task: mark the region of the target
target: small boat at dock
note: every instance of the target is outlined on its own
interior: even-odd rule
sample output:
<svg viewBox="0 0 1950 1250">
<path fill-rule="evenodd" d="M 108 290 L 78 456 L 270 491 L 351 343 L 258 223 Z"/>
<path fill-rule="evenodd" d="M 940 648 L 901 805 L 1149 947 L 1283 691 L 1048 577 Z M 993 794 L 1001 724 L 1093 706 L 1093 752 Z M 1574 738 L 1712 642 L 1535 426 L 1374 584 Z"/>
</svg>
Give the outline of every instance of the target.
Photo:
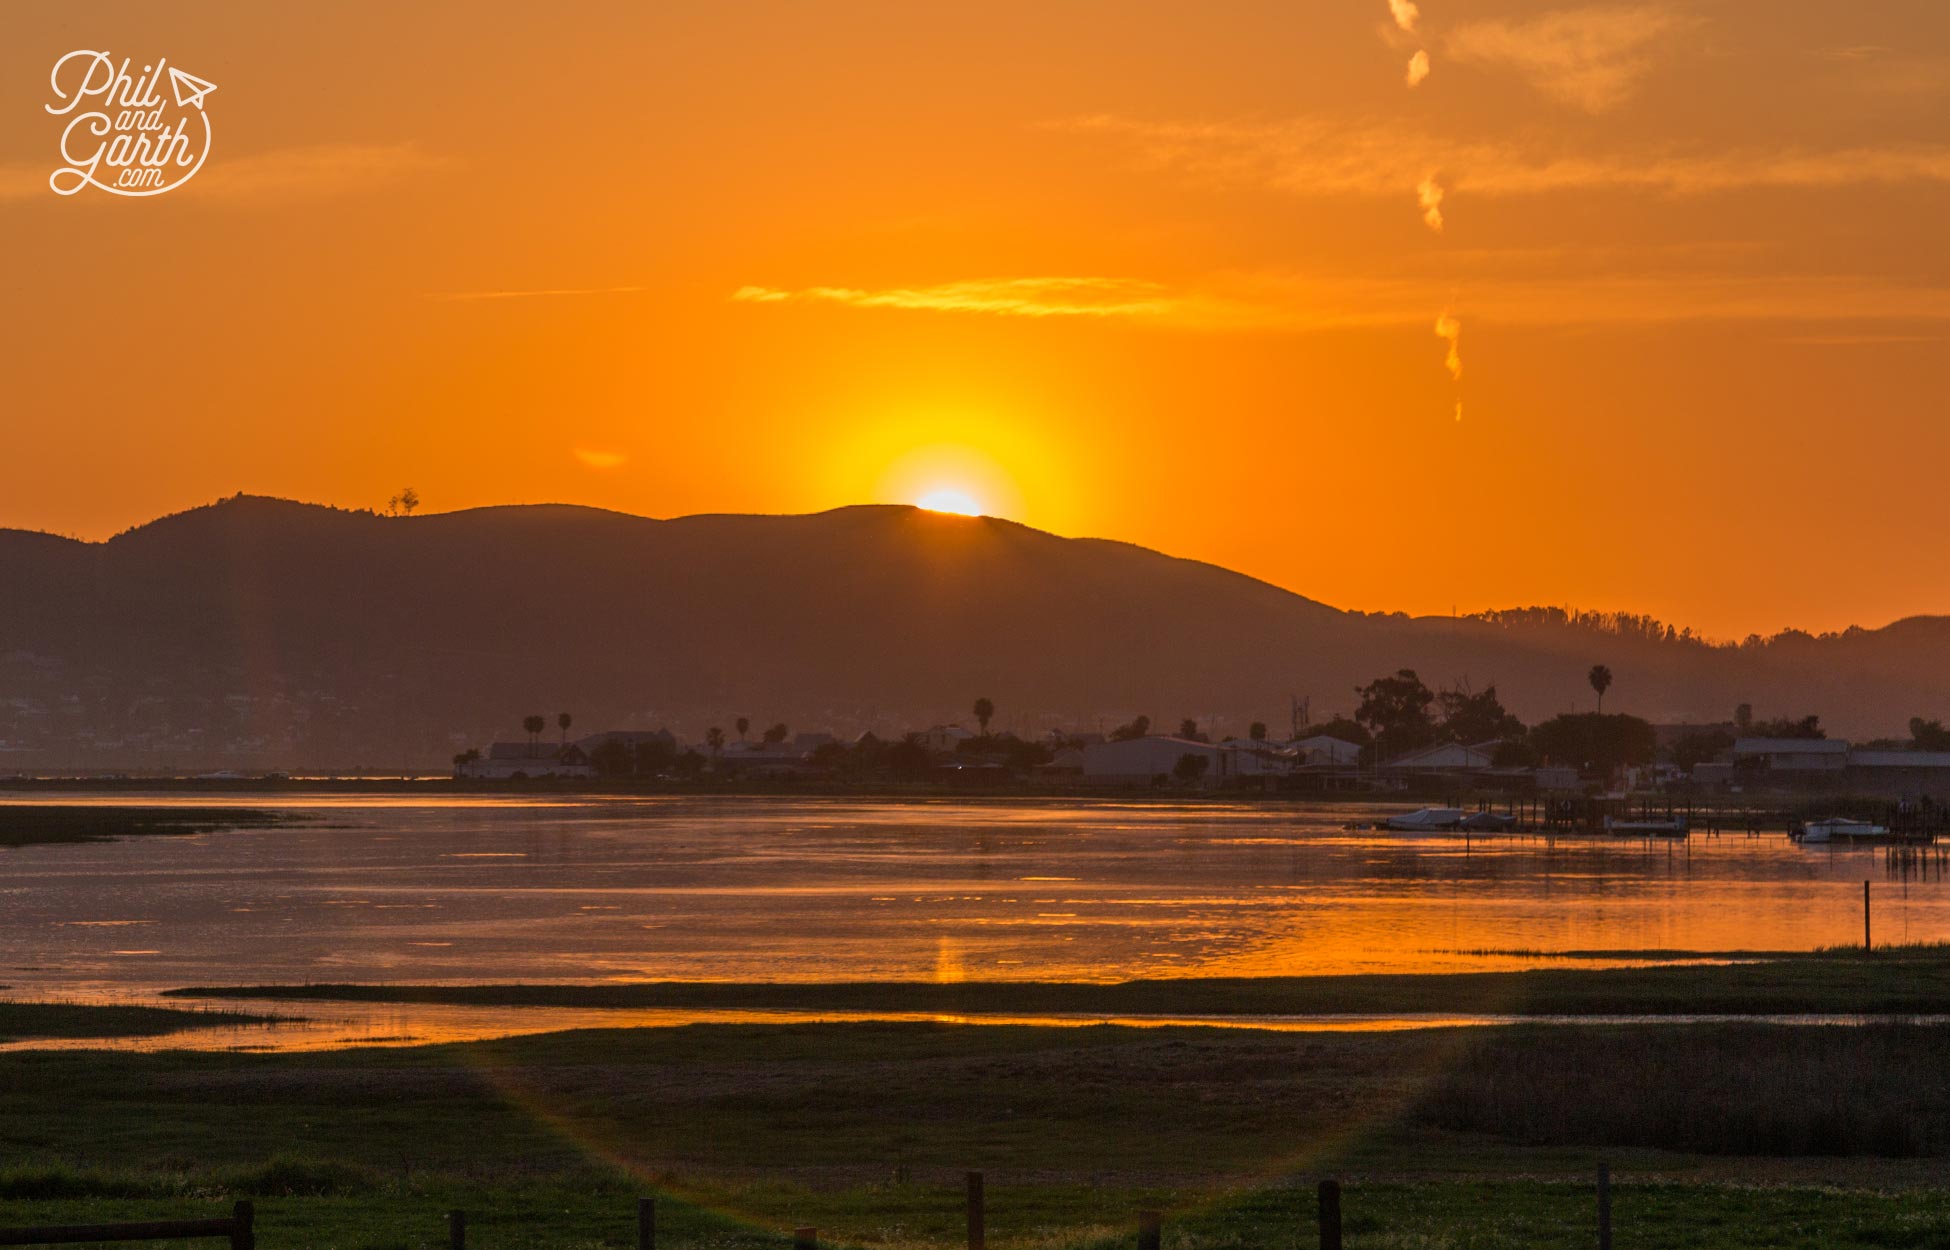
<svg viewBox="0 0 1950 1250">
<path fill-rule="evenodd" d="M 1459 828 L 1469 814 L 1462 809 L 1443 807 L 1425 807 L 1412 812 L 1387 818 L 1383 825 L 1387 830 L 1412 832 L 1447 831 Z"/>
<path fill-rule="evenodd" d="M 1685 837 L 1689 832 L 1689 820 L 1684 816 L 1625 818 L 1606 816 L 1604 820 L 1604 828 L 1607 833 L 1639 837 Z"/>
<path fill-rule="evenodd" d="M 1798 841 L 1810 844 L 1820 844 L 1842 841 L 1884 840 L 1891 837 L 1891 830 L 1886 826 L 1867 821 L 1840 817 L 1806 821 L 1792 836 Z"/>
</svg>

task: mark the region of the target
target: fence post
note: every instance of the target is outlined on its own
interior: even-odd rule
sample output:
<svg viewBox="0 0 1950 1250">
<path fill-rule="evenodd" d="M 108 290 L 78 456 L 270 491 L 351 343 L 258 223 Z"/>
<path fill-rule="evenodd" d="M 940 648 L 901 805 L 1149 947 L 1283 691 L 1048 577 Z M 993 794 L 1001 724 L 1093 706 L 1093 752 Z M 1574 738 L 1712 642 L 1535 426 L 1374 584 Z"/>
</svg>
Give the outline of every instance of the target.
<svg viewBox="0 0 1950 1250">
<path fill-rule="evenodd" d="M 464 1210 L 450 1210 L 448 1216 L 449 1250 L 465 1250 L 466 1236 L 466 1214 Z"/>
<path fill-rule="evenodd" d="M 654 1198 L 639 1198 L 637 1202 L 637 1228 L 638 1250 L 654 1250 L 656 1237 L 655 1202 Z"/>
<path fill-rule="evenodd" d="M 1321 1250 L 1341 1250 L 1342 1244 L 1341 1197 L 1341 1186 L 1339 1181 L 1334 1179 L 1324 1179 L 1318 1185 L 1319 1239 Z"/>
<path fill-rule="evenodd" d="M 1156 1210 L 1140 1210 L 1139 1217 L 1138 1250 L 1160 1250 L 1161 1242 L 1161 1213 Z"/>
<path fill-rule="evenodd" d="M 794 1250 L 817 1250 L 817 1236 L 816 1227 L 797 1227 L 793 1234 L 793 1242 Z"/>
<path fill-rule="evenodd" d="M 967 1237 L 968 1250 L 985 1250 L 985 1213 L 984 1174 L 979 1171 L 968 1171 L 966 1175 Z"/>
<path fill-rule="evenodd" d="M 1612 1234 L 1610 1177 L 1608 1164 L 1600 1163 L 1597 1174 L 1598 1220 L 1598 1250 L 1611 1250 Z"/>
<path fill-rule="evenodd" d="M 1866 879 L 1863 883 L 1863 904 L 1864 944 L 1865 954 L 1872 953 L 1871 926 L 1870 881 Z"/>
<path fill-rule="evenodd" d="M 234 1204 L 231 1240 L 232 1250 L 254 1250 L 254 1208 L 251 1200 L 239 1200 Z"/>
</svg>

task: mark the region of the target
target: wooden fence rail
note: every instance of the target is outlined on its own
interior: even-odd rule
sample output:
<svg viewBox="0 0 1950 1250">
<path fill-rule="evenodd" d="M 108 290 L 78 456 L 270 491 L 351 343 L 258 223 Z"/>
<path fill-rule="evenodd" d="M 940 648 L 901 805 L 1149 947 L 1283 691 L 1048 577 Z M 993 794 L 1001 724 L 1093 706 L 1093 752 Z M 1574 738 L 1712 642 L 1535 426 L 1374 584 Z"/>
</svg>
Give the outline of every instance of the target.
<svg viewBox="0 0 1950 1250">
<path fill-rule="evenodd" d="M 0 1246 L 17 1246 L 215 1238 L 229 1239 L 232 1250 L 255 1250 L 253 1204 L 248 1200 L 235 1203 L 232 1217 L 102 1224 L 0 1228 Z M 1319 1247 L 1323 1250 L 1342 1250 L 1343 1185 L 1337 1178 L 1319 1181 L 1317 1195 Z M 968 1250 L 986 1250 L 986 1218 L 984 1174 L 970 1171 L 965 1176 Z M 1612 1198 L 1609 1166 L 1601 1164 L 1596 1173 L 1596 1226 L 1598 1250 L 1612 1250 Z M 1149 1209 L 1138 1211 L 1137 1250 L 1163 1250 L 1163 1212 Z M 657 1224 L 655 1199 L 639 1198 L 636 1205 L 638 1250 L 655 1250 Z M 466 1250 L 467 1214 L 463 1209 L 447 1212 L 448 1250 Z M 793 1250 L 818 1250 L 817 1229 L 806 1225 L 791 1232 Z"/>
<path fill-rule="evenodd" d="M 254 1215 L 252 1203 L 248 1200 L 236 1202 L 231 1217 L 77 1225 L 61 1225 L 0 1228 L 0 1246 L 13 1246 L 219 1238 L 230 1240 L 232 1250 L 254 1250 Z"/>
</svg>

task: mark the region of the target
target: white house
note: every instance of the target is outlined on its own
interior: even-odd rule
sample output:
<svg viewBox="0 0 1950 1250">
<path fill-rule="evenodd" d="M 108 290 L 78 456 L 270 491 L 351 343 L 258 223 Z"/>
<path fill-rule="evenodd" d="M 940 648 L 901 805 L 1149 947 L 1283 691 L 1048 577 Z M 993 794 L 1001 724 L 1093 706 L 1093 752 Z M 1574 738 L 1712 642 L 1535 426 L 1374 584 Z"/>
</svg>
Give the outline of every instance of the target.
<svg viewBox="0 0 1950 1250">
<path fill-rule="evenodd" d="M 578 745 L 572 744 L 565 748 L 546 743 L 514 742 L 492 743 L 483 757 L 458 765 L 458 776 L 473 779 L 505 780 L 516 778 L 587 778 L 597 775 Z"/>
<path fill-rule="evenodd" d="M 919 735 L 920 743 L 931 751 L 939 753 L 954 753 L 961 742 L 974 738 L 976 734 L 957 725 L 936 725 Z"/>
<path fill-rule="evenodd" d="M 1492 766 L 1497 743 L 1487 743 L 1470 746 L 1458 743 L 1446 743 L 1407 753 L 1386 762 L 1383 768 L 1390 771 L 1426 772 L 1447 771 L 1451 772 L 1484 770 Z"/>
<path fill-rule="evenodd" d="M 1939 801 L 1950 800 L 1950 753 L 1909 750 L 1858 750 L 1849 753 L 1848 785 L 1853 790 L 1907 799 L 1926 797 Z"/>
<path fill-rule="evenodd" d="M 1581 788 L 1581 780 L 1579 771 L 1576 767 L 1544 765 L 1532 770 L 1536 788 L 1541 791 L 1573 792 Z"/>
<path fill-rule="evenodd" d="M 1326 735 L 1316 735 L 1296 740 L 1288 745 L 1295 753 L 1295 763 L 1308 766 L 1352 766 L 1359 762 L 1362 747 L 1357 744 Z"/>
<path fill-rule="evenodd" d="M 1736 765 L 1778 772 L 1823 772 L 1845 770 L 1849 757 L 1849 743 L 1838 739 L 1798 739 L 1742 738 L 1734 742 L 1733 755 Z"/>
<path fill-rule="evenodd" d="M 1151 785 L 1160 777 L 1169 777 L 1185 755 L 1192 755 L 1207 760 L 1203 783 L 1209 785 L 1220 784 L 1228 775 L 1235 760 L 1244 753 L 1213 744 L 1166 736 L 1148 736 L 1089 744 L 1083 748 L 1083 776 L 1086 781 L 1110 785 Z"/>
<path fill-rule="evenodd" d="M 1222 772 L 1229 777 L 1253 777 L 1286 776 L 1291 773 L 1296 757 L 1291 751 L 1274 742 L 1244 738 L 1227 738 L 1217 745 L 1224 754 Z"/>
</svg>

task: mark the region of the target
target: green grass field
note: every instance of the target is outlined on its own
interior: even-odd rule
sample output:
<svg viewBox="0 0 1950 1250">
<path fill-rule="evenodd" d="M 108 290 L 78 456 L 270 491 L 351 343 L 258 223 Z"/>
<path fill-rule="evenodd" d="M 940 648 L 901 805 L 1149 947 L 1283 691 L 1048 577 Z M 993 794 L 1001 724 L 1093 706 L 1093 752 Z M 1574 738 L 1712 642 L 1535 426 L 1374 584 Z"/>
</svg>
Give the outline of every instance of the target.
<svg viewBox="0 0 1950 1250">
<path fill-rule="evenodd" d="M 991 1244 L 1003 1250 L 1131 1246 L 1139 1208 L 1165 1210 L 1167 1250 L 1311 1245 L 1313 1183 L 1325 1173 L 1346 1177 L 1349 1247 L 1586 1247 L 1594 1244 L 1591 1173 L 1602 1158 L 1614 1167 L 1619 1247 L 1918 1247 L 1950 1243 L 1950 1191 L 1942 1185 L 1950 1139 L 1950 1029 L 1934 1026 L 1800 1028 L 1754 1025 L 1428 1030 L 1389 1034 L 1282 1034 L 1248 1030 L 810 1024 L 587 1031 L 450 1046 L 289 1054 L 15 1052 L 0 1058 L 0 1224 L 218 1213 L 236 1196 L 257 1200 L 263 1247 L 418 1247 L 444 1244 L 443 1211 L 466 1208 L 476 1247 L 629 1245 L 635 1196 L 656 1195 L 663 1246 L 782 1246 L 794 1225 L 817 1225 L 824 1243 L 948 1248 L 961 1242 L 961 1170 L 986 1172 Z"/>
<path fill-rule="evenodd" d="M 1550 967 L 1511 972 L 1359 975 L 1240 979 L 1170 979 L 1101 984 L 1051 983 L 738 983 L 672 982 L 613 985 L 314 985 L 203 987 L 171 991 L 185 996 L 584 1007 L 918 1011 L 948 1014 L 1286 1015 L 1431 1013 L 1575 1015 L 1646 1014 L 1931 1014 L 1950 1011 L 1950 948 L 1930 946 L 1882 948 L 1867 958 L 1857 949 L 1805 954 L 1755 954 L 1730 963 L 1628 968 Z"/>
<path fill-rule="evenodd" d="M 0 848 L 45 844 L 102 842 L 125 837 L 156 835 L 186 835 L 232 828 L 263 828 L 296 819 L 289 814 L 260 809 L 168 807 L 114 807 L 87 805 L 0 804 Z"/>
<path fill-rule="evenodd" d="M 109 1006 L 0 1000 L 0 1043 L 48 1039 L 97 1038 L 163 1035 L 191 1029 L 263 1022 L 271 1016 L 228 1010 L 159 1008 L 142 1006 Z"/>
</svg>

